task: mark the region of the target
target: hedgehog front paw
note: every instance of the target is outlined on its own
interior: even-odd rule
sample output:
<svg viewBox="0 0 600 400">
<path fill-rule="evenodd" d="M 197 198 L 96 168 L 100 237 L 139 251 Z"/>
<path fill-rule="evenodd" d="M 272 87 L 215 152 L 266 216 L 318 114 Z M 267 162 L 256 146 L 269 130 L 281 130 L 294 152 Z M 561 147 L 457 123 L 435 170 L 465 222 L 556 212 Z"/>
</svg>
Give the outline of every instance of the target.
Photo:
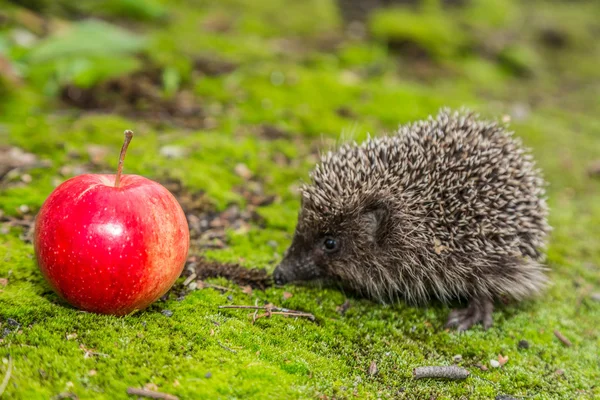
<svg viewBox="0 0 600 400">
<path fill-rule="evenodd" d="M 448 328 L 455 328 L 459 331 L 464 331 L 469 329 L 474 325 L 481 322 L 485 331 L 493 325 L 492 315 L 494 306 L 492 301 L 488 298 L 473 298 L 466 309 L 454 310 L 450 313 L 446 326 Z"/>
</svg>

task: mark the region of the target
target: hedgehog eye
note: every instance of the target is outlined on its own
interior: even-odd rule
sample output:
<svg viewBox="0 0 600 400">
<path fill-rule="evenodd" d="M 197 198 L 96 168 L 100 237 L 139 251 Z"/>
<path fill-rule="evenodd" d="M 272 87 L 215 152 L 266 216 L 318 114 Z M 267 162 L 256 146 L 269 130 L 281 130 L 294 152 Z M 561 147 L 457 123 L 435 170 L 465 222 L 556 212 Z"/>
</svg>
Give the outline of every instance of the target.
<svg viewBox="0 0 600 400">
<path fill-rule="evenodd" d="M 323 241 L 323 247 L 326 252 L 330 253 L 334 252 L 339 249 L 338 248 L 338 241 L 335 239 L 331 237 L 325 237 Z"/>
</svg>

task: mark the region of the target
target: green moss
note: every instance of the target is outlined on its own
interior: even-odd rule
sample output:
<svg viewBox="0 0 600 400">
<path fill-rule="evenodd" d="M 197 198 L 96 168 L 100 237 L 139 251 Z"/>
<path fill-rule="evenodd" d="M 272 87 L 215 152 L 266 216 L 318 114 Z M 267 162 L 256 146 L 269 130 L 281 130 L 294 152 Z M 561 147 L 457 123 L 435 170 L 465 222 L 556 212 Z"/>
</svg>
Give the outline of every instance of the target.
<svg viewBox="0 0 600 400">
<path fill-rule="evenodd" d="M 406 43 L 419 46 L 434 58 L 442 59 L 457 54 L 465 44 L 467 39 L 463 32 L 455 23 L 450 14 L 445 14 L 436 7 L 432 9 L 414 10 L 402 8 L 378 11 L 371 18 L 369 25 L 372 34 L 377 38 L 392 43 L 402 44 Z"/>
<path fill-rule="evenodd" d="M 0 95 L 0 139 L 49 161 L 51 166 L 30 170 L 31 184 L 3 181 L 0 190 L 0 210 L 12 216 L 23 203 L 36 211 L 57 183 L 69 177 L 62 166 L 84 165 L 96 172 L 113 172 L 124 128 L 135 132 L 124 170 L 156 179 L 179 178 L 189 190 L 202 191 L 221 210 L 232 202 L 244 207 L 244 198 L 234 189 L 247 183 L 235 173 L 235 166 L 243 162 L 276 198 L 274 203 L 257 209 L 266 225 L 226 234 L 229 248 L 202 253 L 209 258 L 273 270 L 291 240 L 300 203 L 295 190 L 315 162 L 314 149 L 325 150 L 336 141 L 382 134 L 403 123 L 428 116 L 442 106 L 470 106 L 490 117 L 513 115 L 513 129 L 532 150 L 547 179 L 553 231 L 548 253 L 549 276 L 554 284 L 537 299 L 498 307 L 493 328 L 486 332 L 478 328 L 461 335 L 443 330 L 449 307 L 435 303 L 421 308 L 403 304 L 381 305 L 350 297 L 350 309 L 342 316 L 336 310 L 347 298 L 341 290 L 309 286 L 289 286 L 247 293 L 222 278 L 213 281 L 232 290 L 223 294 L 212 289 L 197 290 L 178 300 L 176 293 L 147 310 L 121 319 L 79 312 L 62 303 L 44 282 L 35 265 L 32 246 L 19 239 L 20 227 L 0 234 L 0 278 L 8 278 L 8 285 L 0 288 L 0 360 L 10 355 L 15 364 L 5 398 L 46 399 L 68 390 L 83 398 L 125 398 L 126 387 L 153 384 L 182 398 L 431 398 L 493 398 L 499 394 L 537 398 L 593 398 L 599 396 L 600 365 L 598 360 L 600 308 L 588 295 L 600 291 L 600 201 L 600 181 L 586 175 L 587 166 L 600 155 L 598 97 L 590 83 L 598 78 L 598 44 L 590 34 L 596 26 L 597 2 L 582 2 L 576 8 L 561 3 L 470 1 L 468 6 L 443 8 L 433 1 L 425 9 L 378 10 L 370 24 L 378 39 L 346 40 L 334 50 L 323 51 L 319 41 L 328 34 L 342 36 L 334 1 L 285 2 L 278 0 L 247 2 L 237 0 L 194 2 L 160 2 L 170 19 L 160 26 L 150 23 L 135 26 L 147 39 L 150 58 L 166 68 L 165 83 L 171 94 L 181 85 L 192 88 L 215 127 L 199 130 L 155 127 L 117 115 L 61 112 L 42 75 L 26 77 L 20 85 L 6 85 Z M 413 381 L 411 369 L 419 365 L 449 365 L 459 353 L 472 375 L 465 382 Z M 442 67 L 423 79 L 410 70 L 429 66 L 391 54 L 385 41 L 396 38 L 411 40 L 426 49 Z M 316 322 L 275 316 L 252 322 L 245 310 L 218 310 L 223 304 L 262 304 L 266 302 L 314 313 Z M 192 57 L 207 54 L 238 63 L 235 72 L 211 78 L 192 72 Z M 526 50 L 512 58 L 534 72 L 528 79 L 520 79 L 498 62 L 498 50 L 507 47 Z M 10 23 L 0 27 L 0 53 L 20 67 L 26 51 L 13 42 Z M 539 40 L 541 29 L 550 26 L 567 33 L 567 47 L 547 49 Z M 99 165 L 90 166 L 89 145 L 101 145 L 113 150 Z M 510 357 L 505 367 L 481 372 L 474 364 L 488 364 L 500 354 Z M 286 132 L 275 141 L 258 133 L 265 123 Z M 179 159 L 160 155 L 165 145 L 178 146 L 187 152 Z M 552 334 L 558 328 L 574 345 L 567 348 Z M 374 360 L 380 372 L 371 377 L 367 371 Z M 529 341 L 529 350 L 517 347 L 521 339 Z M 7 322 L 10 317 L 21 325 L 17 331 Z M 174 312 L 170 319 L 160 312 L 166 309 Z M 85 348 L 101 354 L 86 357 Z M 7 370 L 0 361 L 0 378 Z M 524 16 L 535 16 L 523 25 Z"/>
</svg>

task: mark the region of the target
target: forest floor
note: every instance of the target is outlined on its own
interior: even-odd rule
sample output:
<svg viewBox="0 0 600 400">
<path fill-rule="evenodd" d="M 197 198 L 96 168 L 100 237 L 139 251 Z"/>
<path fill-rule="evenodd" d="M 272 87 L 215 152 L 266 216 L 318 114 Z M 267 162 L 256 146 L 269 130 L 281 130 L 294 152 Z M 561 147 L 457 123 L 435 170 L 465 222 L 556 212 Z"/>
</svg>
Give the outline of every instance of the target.
<svg viewBox="0 0 600 400">
<path fill-rule="evenodd" d="M 600 2 L 523 0 L 397 1 L 398 6 L 361 13 L 362 0 L 261 0 L 94 1 L 0 0 L 0 397 L 20 399 L 79 398 L 109 399 L 126 398 L 129 387 L 160 391 L 185 399 L 388 399 L 524 398 L 531 399 L 599 398 L 600 394 L 600 73 Z M 460 335 L 444 328 L 449 306 L 380 305 L 330 288 L 299 286 L 272 287 L 268 278 L 290 242 L 299 209 L 298 188 L 322 152 L 340 141 L 390 133 L 400 124 L 427 117 L 442 107 L 469 107 L 487 118 L 509 121 L 517 136 L 532 150 L 547 180 L 553 230 L 547 256 L 551 285 L 538 299 L 498 307 L 493 328 L 485 332 L 480 326 Z M 145 311 L 121 318 L 79 312 L 60 301 L 44 281 L 36 266 L 30 237 L 34 218 L 46 197 L 61 182 L 80 173 L 114 172 L 124 129 L 136 131 L 125 165 L 125 173 L 140 174 L 163 183 L 177 196 L 188 217 L 192 240 L 187 268 L 170 293 Z M 220 304 L 270 304 L 315 314 L 315 320 L 275 316 L 254 321 L 246 310 L 222 310 Z M 411 372 L 415 366 L 456 364 L 470 370 L 470 376 L 462 381 L 414 380 Z M 198 282 L 184 287 L 183 282 L 195 270 Z"/>
</svg>

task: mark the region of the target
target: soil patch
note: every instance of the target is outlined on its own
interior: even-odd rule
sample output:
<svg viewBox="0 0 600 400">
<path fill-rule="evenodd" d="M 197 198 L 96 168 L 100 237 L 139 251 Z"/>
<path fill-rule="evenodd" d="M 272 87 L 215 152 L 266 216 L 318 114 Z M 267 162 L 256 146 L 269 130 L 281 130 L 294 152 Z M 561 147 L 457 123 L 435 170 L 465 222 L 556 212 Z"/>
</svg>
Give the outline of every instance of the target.
<svg viewBox="0 0 600 400">
<path fill-rule="evenodd" d="M 82 110 L 109 113 L 116 113 L 130 118 L 141 119 L 155 125 L 176 125 L 191 129 L 199 129 L 206 126 L 206 116 L 199 101 L 189 89 L 181 89 L 171 96 L 166 96 L 163 92 L 162 69 L 155 66 L 148 66 L 141 70 L 121 77 L 109 79 L 88 88 L 81 88 L 71 84 L 64 86 L 61 90 L 60 98 L 65 104 Z"/>
<path fill-rule="evenodd" d="M 188 259 L 184 273 L 185 276 L 189 276 L 194 272 L 196 275 L 196 279 L 204 280 L 204 279 L 221 277 L 231 281 L 240 286 L 250 286 L 254 289 L 264 290 L 272 285 L 272 281 L 270 276 L 265 269 L 252 268 L 248 268 L 236 263 L 222 263 L 215 261 L 211 261 L 200 257 L 193 256 Z"/>
</svg>

